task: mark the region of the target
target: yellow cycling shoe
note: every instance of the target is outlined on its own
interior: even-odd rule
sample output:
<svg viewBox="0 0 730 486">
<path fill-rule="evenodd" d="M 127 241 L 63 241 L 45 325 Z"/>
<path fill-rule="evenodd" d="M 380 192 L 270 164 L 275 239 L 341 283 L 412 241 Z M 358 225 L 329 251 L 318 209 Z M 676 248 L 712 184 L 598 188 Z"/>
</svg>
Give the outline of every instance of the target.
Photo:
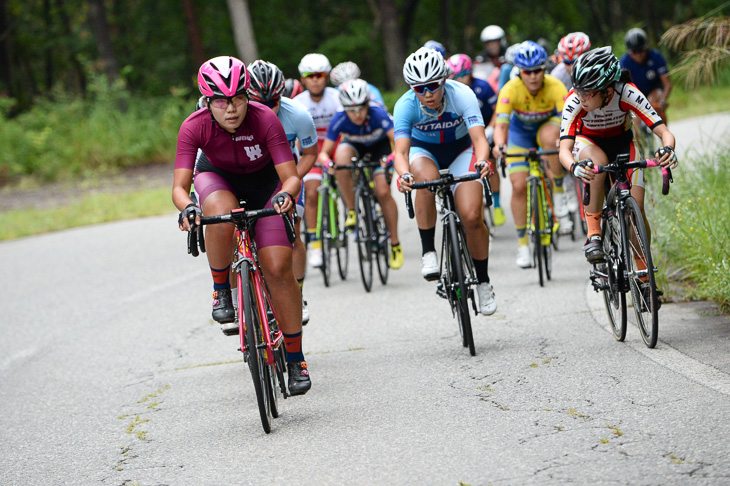
<svg viewBox="0 0 730 486">
<path fill-rule="evenodd" d="M 397 269 L 401 268 L 404 262 L 403 258 L 402 249 L 400 244 L 394 245 L 391 249 L 390 268 Z"/>
<path fill-rule="evenodd" d="M 354 210 L 348 210 L 348 214 L 345 223 L 345 227 L 348 228 L 353 228 L 356 224 L 356 215 Z"/>
<path fill-rule="evenodd" d="M 493 217 L 495 226 L 500 226 L 506 223 L 506 218 L 503 209 L 500 207 L 496 208 L 494 208 Z"/>
</svg>

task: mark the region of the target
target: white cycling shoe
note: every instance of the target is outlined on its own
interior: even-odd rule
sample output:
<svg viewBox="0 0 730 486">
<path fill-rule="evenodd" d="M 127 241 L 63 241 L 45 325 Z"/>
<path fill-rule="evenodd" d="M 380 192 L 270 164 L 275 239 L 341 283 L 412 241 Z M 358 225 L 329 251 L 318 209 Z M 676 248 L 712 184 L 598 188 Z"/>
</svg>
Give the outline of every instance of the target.
<svg viewBox="0 0 730 486">
<path fill-rule="evenodd" d="M 555 215 L 558 218 L 562 218 L 568 215 L 568 208 L 566 202 L 566 197 L 565 193 L 553 193 L 553 200 Z"/>
<path fill-rule="evenodd" d="M 432 252 L 428 252 L 422 256 L 421 265 L 421 272 L 423 277 L 427 280 L 433 280 L 438 278 L 440 270 L 437 255 L 435 251 L 430 251 Z"/>
<path fill-rule="evenodd" d="M 518 267 L 525 268 L 531 268 L 532 264 L 530 252 L 529 245 L 520 245 L 517 252 L 516 263 Z"/>
<path fill-rule="evenodd" d="M 484 282 L 477 285 L 477 292 L 479 304 L 479 310 L 482 315 L 491 315 L 495 313 L 497 308 L 493 287 L 490 283 Z"/>
<path fill-rule="evenodd" d="M 579 208 L 579 204 L 578 197 L 575 191 L 575 187 L 565 191 L 565 200 L 568 211 L 573 213 L 577 212 Z"/>
<path fill-rule="evenodd" d="M 321 268 L 323 263 L 323 252 L 321 248 L 313 248 L 309 250 L 307 258 L 311 267 L 314 268 Z"/>
</svg>

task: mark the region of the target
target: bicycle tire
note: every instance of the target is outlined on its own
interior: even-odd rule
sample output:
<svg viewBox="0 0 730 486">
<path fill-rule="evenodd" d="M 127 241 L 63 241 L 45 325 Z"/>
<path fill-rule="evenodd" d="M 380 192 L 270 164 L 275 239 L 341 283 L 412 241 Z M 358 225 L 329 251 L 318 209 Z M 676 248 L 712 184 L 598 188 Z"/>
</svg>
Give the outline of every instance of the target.
<svg viewBox="0 0 730 486">
<path fill-rule="evenodd" d="M 539 181 L 533 179 L 530 183 L 530 199 L 528 202 L 528 227 L 530 227 L 532 232 L 533 256 L 533 264 L 538 270 L 540 287 L 544 286 L 543 263 L 542 241 L 541 234 L 542 226 L 540 222 L 539 192 L 538 187 Z"/>
<path fill-rule="evenodd" d="M 358 257 L 361 279 L 366 292 L 370 292 L 372 287 L 373 267 L 372 256 L 371 233 L 372 223 L 369 221 L 371 216 L 370 207 L 370 202 L 367 195 L 358 189 L 355 193 L 356 227 L 355 239 L 358 249 Z"/>
<path fill-rule="evenodd" d="M 268 434 L 271 430 L 271 410 L 267 388 L 264 368 L 261 364 L 260 352 L 257 345 L 263 343 L 261 332 L 261 325 L 254 295 L 252 283 L 250 279 L 250 265 L 247 261 L 240 266 L 243 301 L 243 313 L 245 317 L 245 326 L 246 352 L 247 362 L 254 386 L 259 413 L 264 431 Z"/>
<path fill-rule="evenodd" d="M 346 280 L 348 271 L 349 257 L 349 238 L 348 233 L 345 227 L 345 222 L 347 214 L 347 209 L 341 197 L 336 191 L 332 197 L 332 202 L 333 214 L 332 221 L 336 228 L 334 235 L 335 239 L 336 256 L 338 265 L 338 270 L 341 280 Z"/>
<path fill-rule="evenodd" d="M 455 278 L 453 283 L 456 287 L 454 292 L 456 299 L 457 315 L 462 337 L 462 343 L 464 347 L 468 347 L 471 357 L 476 355 L 468 304 L 468 298 L 469 290 L 465 279 L 464 264 L 460 245 L 466 243 L 460 241 L 458 223 L 454 214 L 447 215 L 447 222 L 449 237 L 449 245 L 450 263 L 452 270 L 451 275 Z"/>
<path fill-rule="evenodd" d="M 320 238 L 322 249 L 322 264 L 321 269 L 323 276 L 325 287 L 329 287 L 331 275 L 331 245 L 332 241 L 331 236 L 329 205 L 329 190 L 325 188 L 320 194 L 321 207 Z"/>
<path fill-rule="evenodd" d="M 374 233 L 375 237 L 374 244 L 376 244 L 376 260 L 380 282 L 386 286 L 389 272 L 390 246 L 390 240 L 382 211 L 374 203 Z"/>
<path fill-rule="evenodd" d="M 634 310 L 642 339 L 648 348 L 655 348 L 658 338 L 658 297 L 653 269 L 653 261 L 649 244 L 648 236 L 640 209 L 633 197 L 628 197 L 625 201 L 624 222 L 626 230 L 623 240 L 624 245 L 625 261 L 630 288 L 634 302 Z M 637 276 L 636 257 L 644 261 L 647 279 L 643 281 Z M 642 287 L 648 288 L 648 299 L 646 299 L 642 291 Z"/>
<path fill-rule="evenodd" d="M 278 364 L 277 353 L 280 352 L 283 346 L 281 344 L 278 348 L 272 350 L 274 360 L 274 364 L 269 364 L 267 359 L 269 350 L 267 349 L 263 357 L 265 374 L 265 379 L 271 412 L 272 418 L 278 418 L 279 414 L 279 399 L 282 393 L 277 384 L 281 378 L 277 371 Z M 266 312 L 269 323 L 269 327 L 270 337 L 272 342 L 275 335 L 278 329 L 278 325 L 267 295 L 264 299 Z"/>
<path fill-rule="evenodd" d="M 616 242 L 622 235 L 614 235 L 610 221 L 604 219 L 602 231 L 602 238 L 606 259 L 605 268 L 607 277 L 606 287 L 602 291 L 605 306 L 608 318 L 611 325 L 613 335 L 617 341 L 624 341 L 626 335 L 627 325 L 627 316 L 626 297 L 623 284 L 624 267 L 623 256 L 621 250 Z"/>
</svg>

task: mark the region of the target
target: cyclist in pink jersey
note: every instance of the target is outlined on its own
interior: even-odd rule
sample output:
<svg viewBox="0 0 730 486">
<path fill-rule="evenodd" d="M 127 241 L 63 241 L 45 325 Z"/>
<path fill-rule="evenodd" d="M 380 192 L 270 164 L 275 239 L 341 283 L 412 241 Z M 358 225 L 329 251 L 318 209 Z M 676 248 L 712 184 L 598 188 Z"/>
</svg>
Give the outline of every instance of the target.
<svg viewBox="0 0 730 486">
<path fill-rule="evenodd" d="M 250 76 L 241 60 L 222 55 L 204 63 L 198 72 L 198 84 L 208 106 L 193 113 L 182 123 L 178 137 L 172 196 L 173 202 L 180 211 L 179 224 L 181 230 L 190 231 L 189 218 L 193 216 L 198 224 L 202 214 L 209 216 L 227 214 L 239 206 L 239 199 L 245 199 L 248 209 L 275 208 L 280 213 L 294 210 L 294 197 L 299 194 L 300 182 L 292 153 L 283 128 L 274 112 L 264 105 L 249 101 L 247 91 L 250 84 Z M 304 394 L 312 385 L 301 348 L 302 328 L 302 307 L 301 296 L 292 268 L 292 246 L 288 241 L 282 218 L 269 217 L 259 220 L 255 227 L 255 237 L 261 268 L 267 280 L 274 308 L 284 335 L 289 373 L 288 385 L 292 395 Z M 229 276 L 234 250 L 234 228 L 230 225 L 211 225 L 206 228 L 207 255 L 214 283 L 213 318 L 223 324 L 233 322 L 234 314 Z M 193 177 L 200 207 L 191 201 L 190 192 Z M 199 148 L 207 157 L 207 163 L 194 165 Z"/>
<path fill-rule="evenodd" d="M 663 146 L 655 154 L 661 165 L 673 168 L 677 166 L 677 157 L 674 150 L 675 139 L 646 97 L 631 81 L 627 70 L 622 72 L 619 61 L 608 46 L 589 51 L 578 58 L 571 72 L 571 77 L 573 88 L 568 95 L 562 113 L 559 160 L 563 166 L 576 176 L 590 184 L 591 200 L 585 211 L 588 230 L 588 238 L 584 247 L 585 255 L 589 263 L 599 263 L 605 259 L 601 238 L 601 210 L 605 194 L 604 185 L 606 174 L 596 174 L 577 161 L 590 158 L 596 165 L 606 165 L 614 160 L 618 154 L 629 153 L 632 160 L 638 158 L 631 128 L 631 112 L 639 117 L 661 139 Z M 634 170 L 631 175 L 632 195 L 639 205 L 650 237 L 650 228 L 644 212 L 644 185 L 643 170 Z"/>
<path fill-rule="evenodd" d="M 321 152 L 329 125 L 336 112 L 342 111 L 337 88 L 326 87 L 332 68 L 330 62 L 324 54 L 310 53 L 303 57 L 298 67 L 302 82 L 307 90 L 293 98 L 308 110 L 314 121 L 318 137 L 318 147 Z M 312 267 L 319 268 L 322 264 L 322 251 L 321 242 L 317 240 L 316 233 L 318 194 L 318 190 L 322 177 L 322 165 L 316 164 L 303 179 L 305 190 L 305 212 L 304 217 L 306 225 L 310 249 L 307 259 Z"/>
</svg>

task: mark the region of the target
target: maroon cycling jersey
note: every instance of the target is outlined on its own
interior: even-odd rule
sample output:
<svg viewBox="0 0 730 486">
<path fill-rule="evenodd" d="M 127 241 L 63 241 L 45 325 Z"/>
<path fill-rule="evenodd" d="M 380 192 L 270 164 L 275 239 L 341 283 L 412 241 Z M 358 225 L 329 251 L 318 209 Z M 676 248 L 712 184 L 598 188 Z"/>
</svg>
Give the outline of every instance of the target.
<svg viewBox="0 0 730 486">
<path fill-rule="evenodd" d="M 225 171 L 237 174 L 247 174 L 259 171 L 272 162 L 277 165 L 294 159 L 284 130 L 277 116 L 270 108 L 255 102 L 249 102 L 247 113 L 241 125 L 234 134 L 228 133 L 216 123 L 211 121 L 211 115 L 206 108 L 193 113 L 183 122 L 179 131 L 175 164 L 175 169 L 186 169 L 193 170 L 198 149 L 203 151 L 212 165 Z"/>
<path fill-rule="evenodd" d="M 635 113 L 646 125 L 652 129 L 663 122 L 644 94 L 640 92 L 633 83 L 621 84 L 617 83 L 611 98 L 603 108 L 588 112 L 583 109 L 575 90 L 571 90 L 566 99 L 563 107 L 560 133 L 560 139 L 574 139 L 578 135 L 583 135 L 591 139 L 600 138 L 609 138 L 619 136 L 631 129 L 632 125 L 630 113 Z"/>
</svg>

